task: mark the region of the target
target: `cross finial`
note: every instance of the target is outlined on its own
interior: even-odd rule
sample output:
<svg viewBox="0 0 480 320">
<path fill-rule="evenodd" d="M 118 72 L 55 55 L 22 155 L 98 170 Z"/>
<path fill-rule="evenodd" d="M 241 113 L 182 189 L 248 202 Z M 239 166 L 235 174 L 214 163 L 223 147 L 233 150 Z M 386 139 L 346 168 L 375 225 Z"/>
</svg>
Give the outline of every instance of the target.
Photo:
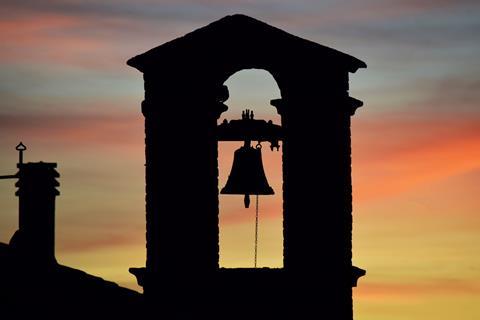
<svg viewBox="0 0 480 320">
<path fill-rule="evenodd" d="M 16 147 L 15 149 L 19 152 L 19 164 L 22 164 L 23 162 L 23 153 L 27 148 L 21 141 Z"/>
</svg>

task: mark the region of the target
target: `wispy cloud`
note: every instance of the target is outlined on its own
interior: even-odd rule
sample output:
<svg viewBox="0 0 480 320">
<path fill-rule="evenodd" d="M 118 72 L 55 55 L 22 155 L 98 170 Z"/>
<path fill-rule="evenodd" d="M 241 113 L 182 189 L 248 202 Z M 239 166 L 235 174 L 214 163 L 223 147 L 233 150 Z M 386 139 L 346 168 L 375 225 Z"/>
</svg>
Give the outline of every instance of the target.
<svg viewBox="0 0 480 320">
<path fill-rule="evenodd" d="M 478 89 L 480 86 L 480 78 L 475 75 L 476 69 L 474 66 L 471 71 L 467 71 L 460 74 L 452 75 L 448 77 L 433 79 L 426 81 L 417 80 L 414 84 L 419 91 L 423 91 L 426 96 L 423 100 L 418 102 L 416 106 L 412 105 L 404 106 L 406 110 L 426 112 L 432 115 L 437 114 L 441 117 L 445 117 L 445 113 L 450 113 L 457 114 L 457 117 L 475 118 L 480 116 L 480 93 Z"/>
<path fill-rule="evenodd" d="M 67 147 L 67 145 L 78 148 L 86 145 L 90 148 L 99 147 L 103 145 L 139 145 L 143 139 L 143 133 L 142 129 L 143 123 L 142 117 L 129 114 L 102 115 L 96 114 L 92 115 L 70 114 L 61 113 L 53 115 L 0 115 L 0 126 L 3 138 L 17 140 L 21 137 L 24 140 L 31 141 L 30 143 L 49 141 L 51 145 L 54 145 Z"/>
<path fill-rule="evenodd" d="M 376 198 L 401 193 L 420 184 L 433 183 L 447 177 L 469 171 L 480 167 L 480 138 L 479 117 L 455 118 L 413 114 L 394 114 L 374 118 L 357 120 L 353 124 L 353 167 L 356 199 L 362 200 Z"/>
<path fill-rule="evenodd" d="M 125 50 L 119 49 L 118 42 L 99 31 L 96 35 L 94 29 L 105 30 L 105 22 L 95 21 L 78 16 L 69 16 L 51 13 L 39 14 L 32 13 L 24 16 L 0 19 L 0 29 L 1 51 L 0 56 L 3 64 L 36 64 L 73 65 L 95 69 L 109 69 L 113 68 L 111 61 L 119 60 L 116 64 L 118 69 L 121 60 L 125 60 L 129 56 L 119 57 L 119 53 L 125 55 Z M 114 30 L 115 26 L 109 26 Z"/>
<path fill-rule="evenodd" d="M 125 228 L 120 229 L 122 232 L 111 232 L 112 226 L 100 232 L 85 231 L 85 230 L 74 232 L 73 234 L 71 228 L 69 235 L 65 234 L 65 229 L 56 236 L 63 240 L 56 245 L 59 252 L 67 252 L 71 254 L 75 252 L 83 252 L 94 251 L 110 247 L 119 247 L 131 245 L 141 245 L 144 240 L 140 237 L 138 232 L 133 232 L 127 233 L 127 231 L 132 231 Z M 88 226 L 90 229 L 92 226 Z"/>
<path fill-rule="evenodd" d="M 392 299 L 397 300 L 407 299 L 410 300 L 416 297 L 451 295 L 480 295 L 480 282 L 476 281 L 459 279 L 443 278 L 445 279 L 439 279 L 427 281 L 421 281 L 413 283 L 407 283 L 367 282 L 364 283 L 355 290 L 359 290 L 359 298 L 363 300 L 388 300 Z"/>
</svg>

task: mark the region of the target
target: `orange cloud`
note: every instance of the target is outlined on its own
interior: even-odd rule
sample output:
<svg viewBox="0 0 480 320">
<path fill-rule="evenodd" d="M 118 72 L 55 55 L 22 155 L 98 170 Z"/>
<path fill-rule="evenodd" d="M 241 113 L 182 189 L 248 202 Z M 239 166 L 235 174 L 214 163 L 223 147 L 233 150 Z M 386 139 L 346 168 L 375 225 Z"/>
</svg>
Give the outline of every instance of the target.
<svg viewBox="0 0 480 320">
<path fill-rule="evenodd" d="M 476 295 L 480 295 L 480 282 L 464 279 L 436 279 L 438 280 L 425 281 L 413 283 L 397 283 L 375 282 L 370 282 L 366 281 L 360 285 L 355 290 L 356 296 L 362 300 L 384 300 L 391 299 L 396 300 L 407 299 L 411 299 L 416 296 L 449 295 L 455 294 Z"/>
<path fill-rule="evenodd" d="M 474 117 L 457 118 L 418 116 L 406 116 L 400 114 L 374 118 L 369 120 L 363 119 L 354 120 L 352 129 L 353 145 L 353 170 L 354 194 L 356 200 L 367 200 L 402 192 L 421 184 L 431 183 L 450 176 L 466 172 L 480 167 L 480 133 L 479 120 Z"/>
</svg>

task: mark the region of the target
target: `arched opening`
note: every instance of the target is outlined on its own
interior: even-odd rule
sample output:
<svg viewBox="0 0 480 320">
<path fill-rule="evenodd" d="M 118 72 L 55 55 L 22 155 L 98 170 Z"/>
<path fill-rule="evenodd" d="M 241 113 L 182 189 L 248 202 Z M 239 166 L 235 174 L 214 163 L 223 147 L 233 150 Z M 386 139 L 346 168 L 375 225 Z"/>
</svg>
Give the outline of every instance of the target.
<svg viewBox="0 0 480 320">
<path fill-rule="evenodd" d="M 259 195 L 258 245 L 257 252 L 257 267 L 283 268 L 283 246 L 282 153 L 282 149 L 271 151 L 269 142 L 262 142 L 262 156 L 265 173 L 270 186 L 274 189 L 275 195 Z M 255 228 L 256 195 L 251 196 L 252 203 L 248 209 L 244 207 L 243 195 L 227 195 L 219 194 L 219 231 L 220 253 L 219 266 L 225 268 L 254 268 Z M 229 89 L 229 98 L 225 103 L 228 107 L 227 111 L 222 114 L 219 120 L 219 124 L 225 119 L 229 120 L 240 119 L 243 110 L 248 109 L 253 110 L 255 119 L 271 120 L 276 124 L 280 125 L 280 117 L 277 113 L 275 108 L 270 105 L 270 100 L 280 98 L 280 91 L 272 75 L 265 70 L 257 69 L 240 70 L 234 74 L 224 83 Z M 228 142 L 220 141 L 218 147 L 219 173 L 219 192 L 225 185 L 231 169 L 235 150 L 242 146 L 244 142 Z"/>
</svg>

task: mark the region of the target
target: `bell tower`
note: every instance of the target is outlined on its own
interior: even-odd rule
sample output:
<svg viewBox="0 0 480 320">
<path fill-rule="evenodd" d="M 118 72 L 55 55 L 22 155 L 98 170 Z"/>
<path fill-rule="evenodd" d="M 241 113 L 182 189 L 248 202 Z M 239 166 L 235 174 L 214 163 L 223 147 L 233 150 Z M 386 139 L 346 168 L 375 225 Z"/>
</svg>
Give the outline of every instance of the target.
<svg viewBox="0 0 480 320">
<path fill-rule="evenodd" d="M 142 103 L 142 112 L 145 117 L 147 256 L 146 267 L 131 270 L 143 286 L 149 306 L 156 311 L 160 305 L 164 312 L 187 317 L 202 315 L 215 319 L 223 319 L 233 313 L 234 318 L 272 318 L 292 314 L 297 318 L 329 318 L 339 320 L 353 320 L 352 288 L 364 271 L 352 265 L 352 207 L 350 118 L 363 103 L 349 96 L 349 74 L 366 67 L 365 63 L 349 55 L 301 38 L 244 15 L 235 15 L 226 17 L 130 59 L 127 63 L 143 73 L 145 84 L 145 99 Z M 237 139 L 235 130 L 240 130 L 245 123 L 216 123 L 221 113 L 227 109 L 228 89 L 223 84 L 234 72 L 250 68 L 265 69 L 271 73 L 280 88 L 281 99 L 270 101 L 281 117 L 281 126 L 265 126 L 272 139 L 249 138 L 244 141 L 282 141 L 284 262 L 284 269 L 221 269 L 218 264 L 218 176 L 217 145 L 219 140 Z M 227 183 L 222 192 L 233 192 Z"/>
</svg>

